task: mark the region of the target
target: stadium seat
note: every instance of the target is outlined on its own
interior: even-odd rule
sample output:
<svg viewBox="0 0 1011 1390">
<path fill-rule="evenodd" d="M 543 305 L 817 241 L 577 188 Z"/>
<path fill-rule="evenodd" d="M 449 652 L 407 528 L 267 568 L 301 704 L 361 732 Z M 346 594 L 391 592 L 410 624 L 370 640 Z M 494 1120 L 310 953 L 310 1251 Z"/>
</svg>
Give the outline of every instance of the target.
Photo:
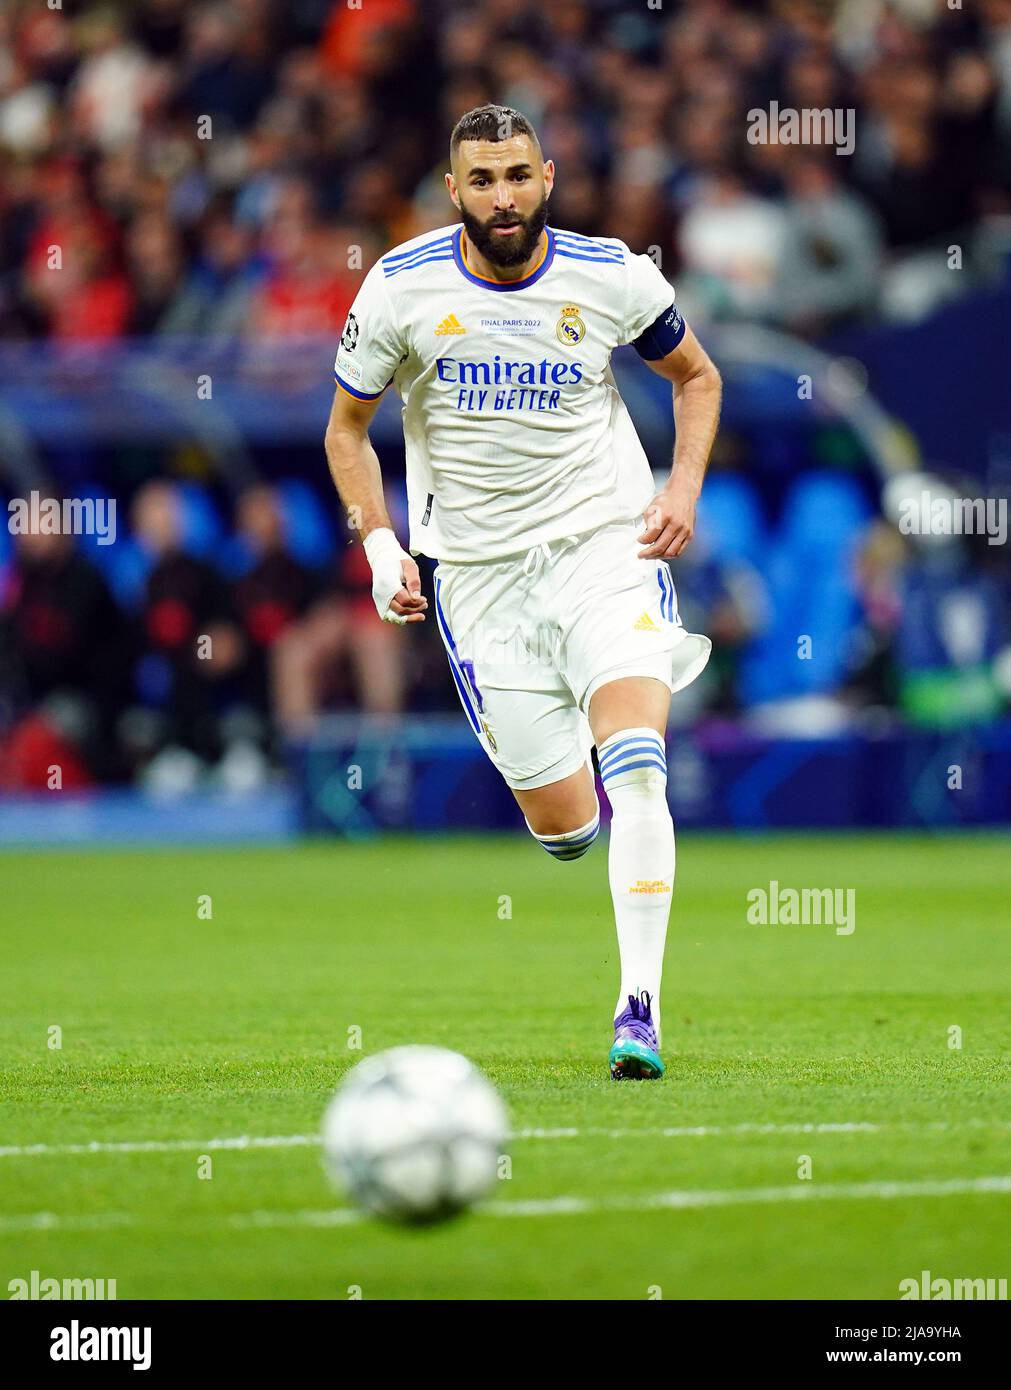
<svg viewBox="0 0 1011 1390">
<path fill-rule="evenodd" d="M 296 561 L 311 570 L 322 570 L 334 554 L 335 546 L 334 527 L 316 490 L 304 480 L 290 478 L 275 484 L 283 519 L 285 548 Z M 227 577 L 237 580 L 254 566 L 256 557 L 245 538 L 236 531 L 229 531 L 215 555 L 216 564 Z"/>
<path fill-rule="evenodd" d="M 212 557 L 224 539 L 223 526 L 209 491 L 199 483 L 183 482 L 179 486 L 182 513 L 183 547 L 189 554 L 202 558 Z"/>
<path fill-rule="evenodd" d="M 750 704 L 835 690 L 847 672 L 848 639 L 857 619 L 857 604 L 852 589 L 852 564 L 855 550 L 870 514 L 858 483 L 845 475 L 810 474 L 797 481 L 788 496 L 775 538 L 767 553 L 763 569 L 768 583 L 772 621 L 768 630 L 755 640 L 742 657 L 740 676 L 743 699 Z M 804 636 L 810 639 L 809 647 L 799 645 Z"/>
<path fill-rule="evenodd" d="M 718 474 L 706 480 L 699 503 L 699 537 L 703 541 L 706 552 L 719 561 L 746 560 L 754 564 L 759 560 L 762 538 L 765 531 L 761 507 L 752 484 L 745 478 L 729 474 Z"/>
<path fill-rule="evenodd" d="M 125 608 L 134 610 L 140 603 L 151 564 L 151 560 L 127 529 L 126 507 L 120 502 L 117 508 L 115 544 L 100 544 L 98 536 L 83 533 L 76 541 L 84 555 L 102 574 L 118 603 Z M 106 499 L 109 495 L 109 488 L 93 483 L 85 483 L 74 488 L 76 496 L 85 499 Z"/>
<path fill-rule="evenodd" d="M 816 473 L 804 476 L 794 484 L 786 500 L 779 528 L 783 541 L 800 556 L 817 554 L 819 558 L 841 555 L 867 522 L 869 511 L 859 484 L 848 475 Z"/>
<path fill-rule="evenodd" d="M 335 545 L 333 526 L 316 490 L 304 480 L 292 478 L 281 482 L 278 488 L 285 521 L 287 547 L 294 558 L 310 569 L 323 568 L 333 554 Z"/>
</svg>

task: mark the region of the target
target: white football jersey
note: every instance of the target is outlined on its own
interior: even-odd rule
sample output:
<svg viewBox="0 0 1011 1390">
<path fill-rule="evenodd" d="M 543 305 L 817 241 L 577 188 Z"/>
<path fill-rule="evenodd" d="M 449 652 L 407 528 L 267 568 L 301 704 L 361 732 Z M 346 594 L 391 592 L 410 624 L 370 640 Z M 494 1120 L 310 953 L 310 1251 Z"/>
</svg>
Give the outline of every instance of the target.
<svg viewBox="0 0 1011 1390">
<path fill-rule="evenodd" d="M 608 365 L 614 347 L 634 342 L 645 358 L 666 356 L 685 333 L 670 285 L 647 255 L 634 255 L 623 242 L 546 228 L 544 257 L 526 278 L 508 284 L 483 278 L 468 267 L 462 248 L 462 225 L 455 224 L 410 240 L 381 258 L 362 283 L 341 337 L 335 363 L 337 383 L 357 399 L 375 399 L 393 381 L 403 401 L 411 551 L 450 562 L 491 560 L 612 521 L 640 516 L 655 490 L 649 465 Z"/>
</svg>

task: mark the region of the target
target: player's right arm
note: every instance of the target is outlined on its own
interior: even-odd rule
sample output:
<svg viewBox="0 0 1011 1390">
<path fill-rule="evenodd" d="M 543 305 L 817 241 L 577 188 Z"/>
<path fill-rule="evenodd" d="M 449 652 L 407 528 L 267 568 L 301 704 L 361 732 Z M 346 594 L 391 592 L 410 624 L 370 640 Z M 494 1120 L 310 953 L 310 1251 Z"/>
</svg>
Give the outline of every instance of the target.
<svg viewBox="0 0 1011 1390">
<path fill-rule="evenodd" d="M 325 448 L 329 469 L 338 494 L 363 542 L 373 572 L 373 597 L 383 620 L 401 623 L 424 621 L 427 599 L 422 595 L 418 566 L 411 556 L 402 550 L 394 532 L 385 502 L 379 461 L 368 435 L 368 428 L 380 399 L 359 400 L 337 385 L 325 437 Z"/>
<path fill-rule="evenodd" d="M 334 365 L 337 386 L 325 438 L 328 463 L 337 491 L 362 539 L 373 574 L 373 596 L 381 619 L 399 624 L 423 621 L 428 602 L 422 595 L 417 563 L 399 545 L 386 507 L 379 462 L 368 436 L 368 428 L 383 394 L 408 351 L 385 281 L 384 267 L 380 261 L 370 270 L 357 294 L 340 339 Z"/>
</svg>

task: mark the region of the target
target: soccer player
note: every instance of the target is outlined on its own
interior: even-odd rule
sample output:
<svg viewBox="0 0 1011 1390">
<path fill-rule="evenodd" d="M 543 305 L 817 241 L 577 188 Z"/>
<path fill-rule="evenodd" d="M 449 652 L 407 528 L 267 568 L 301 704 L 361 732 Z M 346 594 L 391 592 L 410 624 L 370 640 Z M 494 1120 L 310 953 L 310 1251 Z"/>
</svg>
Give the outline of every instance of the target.
<svg viewBox="0 0 1011 1390">
<path fill-rule="evenodd" d="M 554 172 L 530 123 L 516 110 L 490 104 L 464 114 L 452 132 L 447 189 L 462 220 L 401 244 L 380 259 L 364 280 L 342 333 L 335 363 L 337 387 L 325 441 L 330 471 L 371 563 L 374 599 L 382 619 L 399 624 L 424 622 L 429 605 L 413 554 L 434 557 L 434 613 L 471 729 L 512 790 L 534 838 L 559 861 L 580 858 L 598 834 L 599 813 L 590 755 L 594 746 L 612 813 L 608 863 L 622 975 L 609 1060 L 614 1079 L 662 1077 L 659 1005 L 662 963 L 675 871 L 674 829 L 666 795 L 665 733 L 671 696 L 695 679 L 709 660 L 711 641 L 682 627 L 669 565 L 693 536 L 697 500 L 718 423 L 721 383 L 718 372 L 673 304 L 673 289 L 651 260 L 617 240 L 583 236 L 546 225 Z M 671 476 L 659 492 L 609 367 L 611 351 L 631 343 L 650 368 L 672 383 L 678 429 Z M 386 510 L 379 465 L 366 433 L 379 399 L 392 381 L 403 400 L 411 554 L 401 548 Z"/>
</svg>

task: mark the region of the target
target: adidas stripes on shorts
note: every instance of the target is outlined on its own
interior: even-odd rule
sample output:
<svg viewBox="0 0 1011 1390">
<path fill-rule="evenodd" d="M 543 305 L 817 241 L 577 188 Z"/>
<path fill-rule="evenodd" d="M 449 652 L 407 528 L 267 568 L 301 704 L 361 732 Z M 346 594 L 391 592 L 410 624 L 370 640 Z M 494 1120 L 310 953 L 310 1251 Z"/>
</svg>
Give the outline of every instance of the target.
<svg viewBox="0 0 1011 1390">
<path fill-rule="evenodd" d="M 663 561 L 638 558 L 642 520 L 608 523 L 590 532 L 538 544 L 525 552 L 488 562 L 439 563 L 435 572 L 435 617 L 448 654 L 452 675 L 471 728 L 511 789 L 537 788 L 569 776 L 587 761 L 593 741 L 587 717 L 590 698 L 599 686 L 624 676 L 652 676 L 676 693 L 702 672 L 712 651 L 709 637 L 686 632 L 678 616 L 677 598 L 669 566 Z"/>
</svg>

